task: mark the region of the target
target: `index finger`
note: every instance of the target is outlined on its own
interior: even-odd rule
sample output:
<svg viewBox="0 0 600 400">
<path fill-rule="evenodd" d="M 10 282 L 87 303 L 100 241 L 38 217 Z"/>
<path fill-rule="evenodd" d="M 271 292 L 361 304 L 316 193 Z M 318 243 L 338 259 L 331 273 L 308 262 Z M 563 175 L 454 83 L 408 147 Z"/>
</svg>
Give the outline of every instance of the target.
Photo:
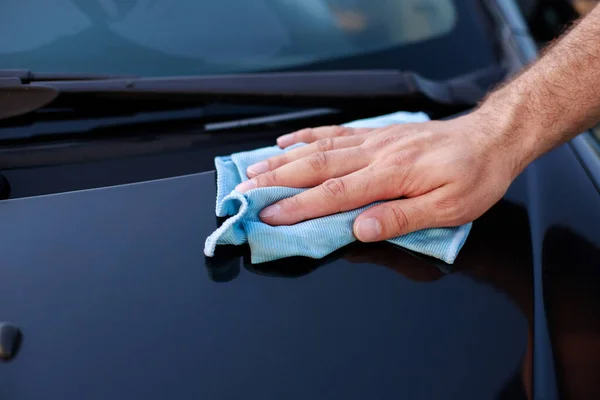
<svg viewBox="0 0 600 400">
<path fill-rule="evenodd" d="M 350 210 L 369 204 L 377 200 L 381 199 L 385 185 L 380 184 L 379 179 L 374 179 L 372 170 L 368 167 L 342 177 L 330 179 L 315 187 L 307 190 L 297 195 L 280 201 L 262 210 L 259 216 L 266 223 L 270 225 L 290 225 L 307 220 Z"/>
</svg>

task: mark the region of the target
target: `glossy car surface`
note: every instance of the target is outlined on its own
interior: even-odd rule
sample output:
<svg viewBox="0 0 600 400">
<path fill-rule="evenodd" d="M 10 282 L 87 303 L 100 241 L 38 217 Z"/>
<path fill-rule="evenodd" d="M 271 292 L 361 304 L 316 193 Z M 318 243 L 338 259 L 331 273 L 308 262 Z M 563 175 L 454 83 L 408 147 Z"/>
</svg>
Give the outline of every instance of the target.
<svg viewBox="0 0 600 400">
<path fill-rule="evenodd" d="M 26 335 L 19 358 L 3 367 L 2 377 L 4 398 L 36 398 L 48 393 L 64 398 L 162 398 L 173 395 L 183 398 L 238 398 L 244 394 L 264 398 L 305 398 L 309 397 L 382 398 L 402 393 L 432 399 L 451 392 L 464 398 L 492 397 L 518 372 L 527 346 L 527 317 L 531 293 L 519 304 L 495 288 L 495 281 L 483 282 L 493 271 L 455 273 L 445 277 L 433 266 L 398 249 L 385 246 L 381 249 L 353 248 L 332 256 L 326 263 L 300 259 L 240 267 L 239 249 L 222 249 L 216 260 L 207 260 L 202 253 L 202 241 L 217 225 L 212 211 L 215 193 L 212 172 L 161 181 L 5 202 L 2 209 L 7 234 L 3 285 L 0 297 L 10 307 L 3 317 L 19 323 Z M 511 273 L 523 280 L 521 290 L 531 289 L 525 245 L 522 266 L 511 265 Z M 19 297 L 26 292 L 35 296 L 35 303 Z M 491 229 L 481 235 L 503 236 Z M 506 238 L 498 237 L 499 254 Z M 507 263 L 498 258 L 496 269 Z M 11 226 L 20 228 L 7 235 Z M 475 250 L 473 268 L 479 256 Z"/>
<path fill-rule="evenodd" d="M 248 247 L 223 247 L 214 259 L 203 257 L 204 239 L 220 224 L 214 214 L 215 188 L 213 156 L 271 144 L 277 135 L 309 124 L 346 122 L 354 116 L 343 113 L 325 120 L 293 121 L 286 125 L 212 132 L 172 122 L 169 133 L 158 134 L 158 124 L 127 128 L 140 134 L 122 137 L 68 137 L 29 143 L 8 140 L 0 149 L 1 171 L 12 187 L 11 198 L 0 203 L 0 321 L 10 321 L 24 332 L 20 350 L 13 360 L 0 363 L 0 399 L 239 399 L 335 399 L 521 399 L 600 398 L 597 372 L 600 368 L 600 158 L 593 136 L 588 132 L 533 163 L 514 183 L 504 199 L 473 224 L 473 230 L 450 275 L 441 272 L 436 261 L 387 245 L 351 245 L 321 260 L 295 258 L 255 265 L 248 263 Z M 499 2 L 490 10 L 510 38 L 503 54 L 516 65 L 534 57 L 517 10 L 510 2 Z M 48 129 L 68 131 L 77 122 L 57 120 L 29 126 L 0 125 L 1 135 Z M 477 64 L 489 61 L 485 52 L 472 54 Z M 457 71 L 472 64 L 453 60 Z M 123 132 L 116 124 L 100 132 Z M 490 23 L 480 14 L 480 24 Z M 483 9 L 471 8 L 474 16 Z"/>
</svg>

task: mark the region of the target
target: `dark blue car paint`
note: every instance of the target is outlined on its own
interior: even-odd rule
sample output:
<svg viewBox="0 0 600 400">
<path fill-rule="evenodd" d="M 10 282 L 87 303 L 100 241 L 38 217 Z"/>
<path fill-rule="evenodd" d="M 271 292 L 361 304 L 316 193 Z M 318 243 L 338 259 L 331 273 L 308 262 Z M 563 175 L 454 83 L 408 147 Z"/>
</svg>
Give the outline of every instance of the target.
<svg viewBox="0 0 600 400">
<path fill-rule="evenodd" d="M 2 317 L 21 326 L 25 338 L 19 356 L 12 363 L 0 366 L 0 393 L 3 398 L 207 398 L 232 399 L 247 395 L 253 398 L 384 398 L 414 394 L 408 398 L 444 398 L 446 393 L 458 398 L 491 398 L 518 372 L 527 345 L 527 318 L 520 309 L 528 303 L 517 304 L 484 278 L 493 272 L 480 271 L 474 280 L 468 272 L 442 277 L 436 268 L 397 249 L 389 251 L 389 260 L 373 260 L 396 269 L 400 274 L 366 260 L 386 253 L 355 250 L 349 261 L 341 258 L 296 279 L 270 277 L 244 270 L 230 282 L 214 283 L 202 252 L 203 239 L 217 226 L 214 214 L 214 174 L 206 173 L 139 184 L 7 201 L 0 208 L 2 227 L 3 278 L 0 284 L 0 304 L 7 304 Z M 285 260 L 276 267 L 260 264 L 252 268 L 285 276 L 287 269 Z M 528 247 L 520 243 L 508 244 L 526 261 Z M 528 263 L 512 266 L 516 275 L 526 279 Z M 482 255 L 480 245 L 473 252 L 473 267 Z M 412 272 L 424 275 L 414 281 L 401 275 Z M 476 237 L 493 236 L 497 233 L 489 229 Z M 522 211 L 518 223 L 527 225 Z M 501 259 L 490 268 L 502 268 Z"/>
<path fill-rule="evenodd" d="M 202 254 L 203 239 L 218 225 L 214 213 L 214 174 L 206 173 L 107 188 L 5 201 L 1 204 L 3 273 L 0 290 L 3 318 L 21 326 L 25 338 L 18 359 L 0 366 L 0 393 L 3 398 L 138 398 L 188 397 L 235 398 L 245 395 L 264 398 L 346 397 L 491 398 L 520 378 L 523 361 L 532 362 L 527 350 L 528 337 L 547 330 L 538 322 L 546 304 L 554 355 L 536 341 L 533 362 L 537 393 L 552 385 L 553 371 L 546 368 L 554 356 L 563 391 L 578 385 L 570 371 L 589 367 L 594 343 L 598 311 L 593 290 L 600 254 L 597 231 L 599 195 L 567 144 L 535 162 L 514 184 L 504 200 L 476 222 L 471 236 L 450 275 L 445 276 L 429 261 L 395 248 L 350 247 L 322 261 L 293 259 L 259 265 L 240 264 L 246 249 L 223 249 L 219 257 L 208 261 Z M 587 351 L 569 351 L 580 332 L 591 338 Z M 532 263 L 544 267 L 542 276 L 532 275 Z M 560 309 L 563 299 L 569 299 L 568 313 Z M 537 398 L 557 397 L 551 391 Z"/>
<path fill-rule="evenodd" d="M 252 266 L 239 259 L 247 256 L 245 248 L 224 248 L 215 260 L 206 260 L 202 254 L 203 239 L 218 225 L 214 213 L 214 176 L 211 172 L 99 189 L 15 199 L 0 203 L 0 318 L 22 327 L 24 338 L 20 352 L 12 362 L 0 364 L 0 399 L 190 398 L 358 398 L 523 398 L 523 383 L 532 388 L 536 399 L 600 398 L 597 373 L 600 369 L 600 281 L 600 197 L 597 179 L 599 170 L 593 142 L 581 137 L 534 162 L 515 182 L 504 200 L 478 220 L 450 275 L 443 275 L 431 261 L 392 247 L 352 246 L 321 261 L 294 259 Z M 502 10 L 510 2 L 499 2 L 498 14 L 513 31 L 512 43 L 524 63 L 533 59 L 532 47 L 514 10 Z M 48 170 L 64 174 L 39 175 L 41 170 L 11 170 L 5 174 L 18 191 L 27 196 L 26 179 L 54 178 L 67 189 L 71 170 L 66 166 Z M 120 174 L 132 160 L 110 160 L 82 167 L 99 176 L 109 164 Z M 211 161 L 198 147 L 186 150 L 188 164 Z M 177 152 L 148 159 L 149 168 L 161 159 L 180 160 Z M 180 167 L 164 177 L 176 175 L 188 167 Z M 134 173 L 121 183 L 139 180 Z M 54 182 L 46 180 L 49 193 Z"/>
</svg>

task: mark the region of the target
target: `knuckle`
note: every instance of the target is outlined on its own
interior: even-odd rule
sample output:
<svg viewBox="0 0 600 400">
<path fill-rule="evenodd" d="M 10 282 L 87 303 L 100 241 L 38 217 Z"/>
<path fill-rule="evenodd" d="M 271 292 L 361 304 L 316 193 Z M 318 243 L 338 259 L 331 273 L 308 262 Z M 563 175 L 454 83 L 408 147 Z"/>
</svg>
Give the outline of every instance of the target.
<svg viewBox="0 0 600 400">
<path fill-rule="evenodd" d="M 341 126 L 333 126 L 331 127 L 330 128 L 331 136 L 336 137 L 345 136 L 351 134 L 350 130 L 348 128 Z"/>
<path fill-rule="evenodd" d="M 324 138 L 316 142 L 316 146 L 318 151 L 323 152 L 333 150 L 334 144 L 333 139 L 331 138 Z"/>
<path fill-rule="evenodd" d="M 295 132 L 292 134 L 292 138 L 293 138 L 295 142 L 302 141 L 307 142 L 311 142 L 315 140 L 314 129 L 312 128 L 306 128 Z"/>
<path fill-rule="evenodd" d="M 441 215 L 441 219 L 451 224 L 460 224 L 466 217 L 466 209 L 462 206 L 460 201 L 455 197 L 446 197 L 441 199 L 435 204 L 435 208 L 437 212 Z"/>
<path fill-rule="evenodd" d="M 285 212 L 290 212 L 298 210 L 300 208 L 300 204 L 297 198 L 297 196 L 293 196 L 291 197 L 283 200 L 279 202 L 279 204 L 282 210 L 285 210 Z"/>
<path fill-rule="evenodd" d="M 333 178 L 335 179 L 330 179 L 323 183 L 321 187 L 324 195 L 328 198 L 343 196 L 346 192 L 346 186 L 343 180 L 339 178 Z"/>
<path fill-rule="evenodd" d="M 377 135 L 369 138 L 365 141 L 365 145 L 371 149 L 376 151 L 381 150 L 398 141 L 400 137 L 396 135 Z"/>
<path fill-rule="evenodd" d="M 281 165 L 285 164 L 286 162 L 286 156 L 284 155 L 279 155 L 281 156 L 276 156 L 265 160 L 267 164 L 268 168 L 269 171 L 274 169 Z"/>
<path fill-rule="evenodd" d="M 416 162 L 419 156 L 419 152 L 413 149 L 405 149 L 400 151 L 394 152 L 387 155 L 383 158 L 383 162 L 388 165 L 395 166 L 404 166 L 404 167 L 412 165 Z"/>
<path fill-rule="evenodd" d="M 408 217 L 404 211 L 398 206 L 392 206 L 390 209 L 390 217 L 393 223 L 398 231 L 402 231 L 406 230 L 409 226 L 409 221 Z"/>
<path fill-rule="evenodd" d="M 258 176 L 256 178 L 258 182 L 258 186 L 266 186 L 273 185 L 277 183 L 277 174 L 275 170 L 270 170 L 265 173 Z"/>
<path fill-rule="evenodd" d="M 442 211 L 445 212 L 454 210 L 457 206 L 456 201 L 454 197 L 443 197 L 436 202 L 435 207 L 438 211 Z"/>
<path fill-rule="evenodd" d="M 309 168 L 315 171 L 321 171 L 327 168 L 328 162 L 328 157 L 326 153 L 322 152 L 317 152 L 305 158 L 306 162 Z"/>
</svg>

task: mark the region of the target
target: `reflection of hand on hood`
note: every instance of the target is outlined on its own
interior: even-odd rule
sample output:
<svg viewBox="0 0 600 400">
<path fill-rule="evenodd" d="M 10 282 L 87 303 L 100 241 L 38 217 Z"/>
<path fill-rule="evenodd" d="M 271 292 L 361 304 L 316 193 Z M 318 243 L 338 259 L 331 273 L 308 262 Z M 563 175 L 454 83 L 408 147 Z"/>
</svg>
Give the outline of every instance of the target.
<svg viewBox="0 0 600 400">
<path fill-rule="evenodd" d="M 62 37 L 76 34 L 91 26 L 91 20 L 70 0 L 19 0 L 5 2 L 0 13 L 0 54 L 7 54 L 31 50 L 52 42 Z"/>
</svg>

